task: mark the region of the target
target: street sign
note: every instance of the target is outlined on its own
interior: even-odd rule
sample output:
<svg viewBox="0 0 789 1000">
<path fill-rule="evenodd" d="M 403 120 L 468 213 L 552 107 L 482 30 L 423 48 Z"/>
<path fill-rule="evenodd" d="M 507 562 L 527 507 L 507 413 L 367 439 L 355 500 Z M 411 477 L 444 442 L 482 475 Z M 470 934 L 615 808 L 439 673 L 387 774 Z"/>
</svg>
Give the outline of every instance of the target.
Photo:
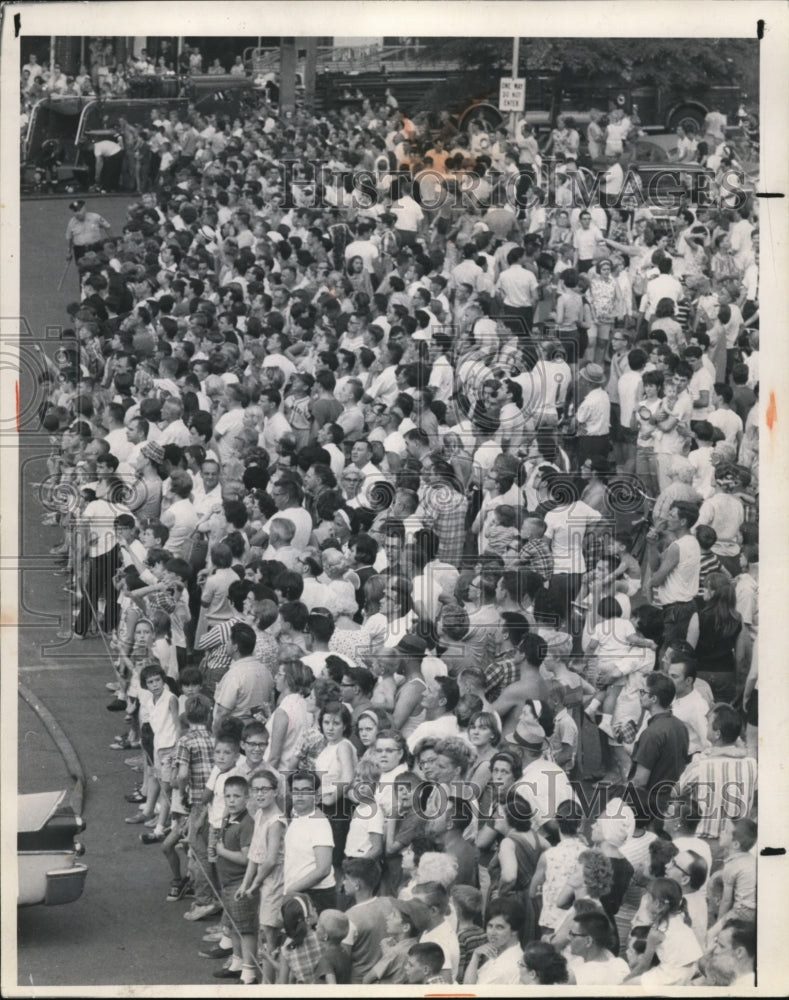
<svg viewBox="0 0 789 1000">
<path fill-rule="evenodd" d="M 499 110 L 503 112 L 523 112 L 525 105 L 525 95 L 526 81 L 522 78 L 501 78 L 500 83 Z"/>
</svg>

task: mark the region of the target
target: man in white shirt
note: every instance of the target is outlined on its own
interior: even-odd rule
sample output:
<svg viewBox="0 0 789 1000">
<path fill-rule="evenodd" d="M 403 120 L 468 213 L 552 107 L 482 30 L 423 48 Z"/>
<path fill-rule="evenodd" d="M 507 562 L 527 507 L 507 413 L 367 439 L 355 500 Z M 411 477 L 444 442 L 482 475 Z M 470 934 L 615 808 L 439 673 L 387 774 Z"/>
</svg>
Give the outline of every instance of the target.
<svg viewBox="0 0 789 1000">
<path fill-rule="evenodd" d="M 680 852 L 670 860 L 666 867 L 666 877 L 673 879 L 680 885 L 691 926 L 701 947 L 705 947 L 708 927 L 708 905 L 705 885 L 709 872 L 707 861 L 698 853 L 692 850 L 680 848 Z"/>
<path fill-rule="evenodd" d="M 269 488 L 278 511 L 278 515 L 288 519 L 293 522 L 296 530 L 292 540 L 292 546 L 298 550 L 302 550 L 307 547 L 313 529 L 312 518 L 308 511 L 302 506 L 303 492 L 298 479 L 286 472 Z"/>
<path fill-rule="evenodd" d="M 396 216 L 395 231 L 399 236 L 403 245 L 409 246 L 415 242 L 417 233 L 424 219 L 424 215 L 421 208 L 411 196 L 406 194 L 391 205 L 391 213 Z"/>
<path fill-rule="evenodd" d="M 271 388 L 262 390 L 259 402 L 263 415 L 262 427 L 258 440 L 259 445 L 267 451 L 271 459 L 275 458 L 277 444 L 282 437 L 292 433 L 291 425 L 279 410 L 281 402 L 281 395 L 277 389 Z"/>
<path fill-rule="evenodd" d="M 105 410 L 105 417 L 108 429 L 105 439 L 110 446 L 111 453 L 117 457 L 120 462 L 128 462 L 134 446 L 129 442 L 124 422 L 125 413 L 123 407 L 116 403 L 109 403 Z"/>
<path fill-rule="evenodd" d="M 592 267 L 598 246 L 603 241 L 603 233 L 592 221 L 591 212 L 587 209 L 582 209 L 579 219 L 580 224 L 573 234 L 573 246 L 575 250 L 575 267 L 581 273 L 588 271 Z"/>
<path fill-rule="evenodd" d="M 538 290 L 538 283 L 534 273 L 523 266 L 525 251 L 523 247 L 514 247 L 507 255 L 507 268 L 501 272 L 496 282 L 496 292 L 503 307 L 504 313 L 523 317 L 526 323 L 530 326 Z"/>
<path fill-rule="evenodd" d="M 725 442 L 733 445 L 738 449 L 742 438 L 743 430 L 743 421 L 732 407 L 733 395 L 732 387 L 723 383 L 714 383 L 712 400 L 714 408 L 707 418 L 708 422 L 723 433 Z"/>
<path fill-rule="evenodd" d="M 604 388 L 605 376 L 603 368 L 599 365 L 591 363 L 580 370 L 580 379 L 593 388 L 583 398 L 576 412 L 578 439 L 578 459 L 580 464 L 595 455 L 607 457 L 610 447 L 610 417 L 611 405 L 610 398 Z"/>
<path fill-rule="evenodd" d="M 692 345 L 685 349 L 684 357 L 691 367 L 692 373 L 688 386 L 693 405 L 692 422 L 705 420 L 712 411 L 712 400 L 714 389 L 714 379 L 703 366 L 703 353 L 700 347 Z"/>
<path fill-rule="evenodd" d="M 580 582 L 581 575 L 586 572 L 586 565 L 583 553 L 583 540 L 587 531 L 594 528 L 601 520 L 602 514 L 581 500 L 568 501 L 566 495 L 566 478 L 558 475 L 549 480 L 549 489 L 561 502 L 545 513 L 544 518 L 546 525 L 545 540 L 551 543 L 554 562 L 554 576 L 566 574 L 571 578 L 572 597 L 577 589 L 574 581 Z"/>
<path fill-rule="evenodd" d="M 659 301 L 664 298 L 672 299 L 676 307 L 683 295 L 683 288 L 679 281 L 672 273 L 672 261 L 670 257 L 665 257 L 658 261 L 659 275 L 648 282 L 646 291 L 641 301 L 640 308 L 641 313 L 647 321 L 652 319 Z"/>
<path fill-rule="evenodd" d="M 348 244 L 344 252 L 344 257 L 346 264 L 355 256 L 361 257 L 368 273 L 373 274 L 375 269 L 375 263 L 379 256 L 379 251 L 375 244 L 370 238 L 375 225 L 369 220 L 363 219 L 357 225 L 357 239 Z"/>
<path fill-rule="evenodd" d="M 163 448 L 168 444 L 175 444 L 182 448 L 186 448 L 192 443 L 191 434 L 182 419 L 183 411 L 183 403 L 175 397 L 169 397 L 162 403 L 161 420 L 161 435 L 157 441 Z"/>
<path fill-rule="evenodd" d="M 675 684 L 676 694 L 672 706 L 673 715 L 684 723 L 688 731 L 689 737 L 688 756 L 690 757 L 709 747 L 707 716 L 710 704 L 694 689 L 697 668 L 695 659 L 685 653 L 677 651 L 672 653 L 672 662 L 668 666 L 668 675 Z"/>
<path fill-rule="evenodd" d="M 568 965 L 578 986 L 615 986 L 621 984 L 630 973 L 629 966 L 625 960 L 614 956 L 607 946 L 610 939 L 609 917 L 601 910 L 577 914 L 571 926 L 569 948 L 571 955 Z"/>
<path fill-rule="evenodd" d="M 387 348 L 384 355 L 385 367 L 373 381 L 366 394 L 372 399 L 382 402 L 388 407 L 394 404 L 400 391 L 397 383 L 396 372 L 403 355 L 403 349 L 399 344 L 391 343 Z"/>
<path fill-rule="evenodd" d="M 421 739 L 432 737 L 441 739 L 452 736 L 459 737 L 461 735 L 457 719 L 454 713 L 459 699 L 459 689 L 456 681 L 448 677 L 437 676 L 427 683 L 422 699 L 422 705 L 427 718 L 407 737 L 408 747 L 412 752 Z"/>
</svg>

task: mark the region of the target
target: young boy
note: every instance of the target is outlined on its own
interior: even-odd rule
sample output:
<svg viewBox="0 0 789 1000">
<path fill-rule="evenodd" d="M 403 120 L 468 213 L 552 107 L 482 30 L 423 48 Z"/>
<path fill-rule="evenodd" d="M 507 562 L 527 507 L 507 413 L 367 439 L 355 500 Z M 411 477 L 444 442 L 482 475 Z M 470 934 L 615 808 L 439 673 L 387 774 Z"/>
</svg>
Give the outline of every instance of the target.
<svg viewBox="0 0 789 1000">
<path fill-rule="evenodd" d="M 468 963 L 475 948 L 487 942 L 486 932 L 475 922 L 481 918 L 483 910 L 482 906 L 483 896 L 481 891 L 471 886 L 455 885 L 451 891 L 451 896 L 457 917 L 457 934 L 460 952 L 460 960 L 458 974 L 458 981 L 462 983 Z"/>
<path fill-rule="evenodd" d="M 350 926 L 345 942 L 350 947 L 351 965 L 351 984 L 361 984 L 380 957 L 380 946 L 387 933 L 387 919 L 393 904 L 391 898 L 375 895 L 380 879 L 380 869 L 376 860 L 368 858 L 346 858 L 343 864 L 343 892 L 354 902 L 346 911 Z"/>
<path fill-rule="evenodd" d="M 247 809 L 249 790 L 248 781 L 239 775 L 231 775 L 225 779 L 223 791 L 225 813 L 215 851 L 217 873 L 221 887 L 222 902 L 229 925 L 229 934 L 232 944 L 232 958 L 229 967 L 217 970 L 213 977 L 223 979 L 239 979 L 243 985 L 256 982 L 256 967 L 255 954 L 257 939 L 258 900 L 256 894 L 245 894 L 239 898 L 236 891 L 241 885 L 247 868 L 247 856 L 254 829 L 254 823 Z"/>
<path fill-rule="evenodd" d="M 712 547 L 717 543 L 718 537 L 715 529 L 708 525 L 698 525 L 695 534 L 701 551 L 699 573 L 699 590 L 697 596 L 697 603 L 701 606 L 703 602 L 704 578 L 713 572 L 722 572 L 730 575 L 720 561 L 719 557 L 712 551 Z"/>
<path fill-rule="evenodd" d="M 578 727 L 570 715 L 565 705 L 565 690 L 562 684 L 554 681 L 550 686 L 548 704 L 554 713 L 554 727 L 553 732 L 549 738 L 549 745 L 554 762 L 560 766 L 569 775 L 574 767 L 576 758 L 578 741 Z"/>
<path fill-rule="evenodd" d="M 416 900 L 392 899 L 393 908 L 387 918 L 386 925 L 388 936 L 381 941 L 382 957 L 364 977 L 363 982 L 369 984 L 378 982 L 388 984 L 403 984 L 409 981 L 406 970 L 410 948 L 417 943 L 420 936 L 430 923 L 430 915 L 426 905 Z"/>
<path fill-rule="evenodd" d="M 426 904 L 430 913 L 431 922 L 420 938 L 420 944 L 428 942 L 439 946 L 445 959 L 441 967 L 442 982 L 447 983 L 456 982 L 460 956 L 458 939 L 449 917 L 449 898 L 447 890 L 440 882 L 432 882 L 419 883 L 414 887 L 412 897 Z"/>
<path fill-rule="evenodd" d="M 423 782 L 419 775 L 411 771 L 405 771 L 397 776 L 394 783 L 396 810 L 392 816 L 386 818 L 385 833 L 385 863 L 380 890 L 382 894 L 396 895 L 402 882 L 402 853 L 412 842 L 415 838 L 424 835 L 426 821 L 417 808 L 417 797 Z"/>
<path fill-rule="evenodd" d="M 213 742 L 208 727 L 211 717 L 211 706 L 209 701 L 197 693 L 185 697 L 182 714 L 187 729 L 177 741 L 173 761 L 175 776 L 172 801 L 173 814 L 186 813 L 186 834 L 189 845 L 196 856 L 200 857 L 203 865 L 195 865 L 194 879 L 195 905 L 212 904 L 213 896 L 211 885 L 203 872 L 207 869 L 206 852 L 206 838 L 200 834 L 204 818 L 203 793 L 213 765 Z M 175 847 L 183 831 L 174 827 L 174 832 L 166 838 L 163 848 L 173 875 L 166 901 L 176 901 L 182 898 L 189 881 L 189 877 L 182 877 L 180 859 Z"/>
<path fill-rule="evenodd" d="M 210 871 L 211 865 L 215 860 L 216 853 L 215 848 L 220 836 L 225 807 L 223 795 L 225 782 L 231 777 L 239 774 L 236 766 L 240 753 L 240 742 L 228 734 L 223 734 L 216 739 L 214 746 L 214 765 L 206 782 L 202 803 L 206 808 L 207 834 L 206 850 L 207 854 L 206 870 Z M 221 908 L 215 902 L 208 900 L 199 904 L 196 899 L 183 918 L 191 921 L 200 920 L 219 912 Z M 230 947 L 223 939 L 219 946 Z"/>
<path fill-rule="evenodd" d="M 725 852 L 723 868 L 718 879 L 714 879 L 709 894 L 715 893 L 715 883 L 723 885 L 715 923 L 708 932 L 708 942 L 711 947 L 727 916 L 752 922 L 756 920 L 756 881 L 757 859 L 751 852 L 757 840 L 758 829 L 756 822 L 747 818 L 736 820 L 727 820 L 721 830 L 719 845 Z"/>
<path fill-rule="evenodd" d="M 317 981 L 328 984 L 351 984 L 351 959 L 349 950 L 342 943 L 349 933 L 350 925 L 348 917 L 337 909 L 326 909 L 319 915 L 316 930 L 317 937 L 321 945 L 321 958 L 316 970 Z"/>
<path fill-rule="evenodd" d="M 440 945 L 430 942 L 413 944 L 409 950 L 406 965 L 406 982 L 410 984 L 430 985 L 446 983 L 442 971 L 445 961 L 444 953 Z"/>
</svg>

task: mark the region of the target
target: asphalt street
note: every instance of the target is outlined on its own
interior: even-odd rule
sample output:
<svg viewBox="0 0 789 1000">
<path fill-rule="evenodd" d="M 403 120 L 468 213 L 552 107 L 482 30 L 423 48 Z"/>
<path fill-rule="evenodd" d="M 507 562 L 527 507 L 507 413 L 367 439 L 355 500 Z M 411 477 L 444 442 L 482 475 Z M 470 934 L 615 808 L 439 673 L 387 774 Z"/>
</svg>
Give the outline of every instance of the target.
<svg viewBox="0 0 789 1000">
<path fill-rule="evenodd" d="M 181 919 L 189 902 L 165 903 L 171 873 L 158 846 L 143 846 L 138 839 L 141 827 L 125 825 L 123 819 L 135 811 L 122 797 L 134 788 L 136 774 L 123 762 L 131 753 L 109 749 L 114 736 L 121 731 L 122 718 L 105 710 L 110 697 L 104 684 L 112 677 L 107 652 L 100 639 L 77 641 L 59 634 L 68 630 L 72 616 L 71 600 L 49 550 L 61 540 L 59 528 L 41 524 L 46 513 L 35 484 L 44 480 L 49 443 L 36 422 L 36 373 L 32 343 L 41 343 L 51 355 L 59 326 L 67 324 L 66 305 L 78 297 L 76 270 L 72 264 L 61 292 L 56 289 L 65 261 L 65 227 L 69 217 L 67 200 L 23 201 L 21 260 L 22 347 L 20 453 L 20 615 L 19 678 L 55 717 L 74 748 L 86 776 L 83 814 L 88 826 L 83 836 L 89 873 L 83 898 L 71 904 L 49 908 L 38 906 L 19 910 L 17 931 L 18 983 L 23 986 L 46 987 L 211 984 L 212 994 L 216 989 L 211 973 L 219 964 L 197 957 L 205 924 L 192 924 Z M 68 770 L 41 721 L 20 697 L 19 702 L 19 791 L 24 792 L 72 788 Z M 104 198 L 89 202 L 89 208 L 101 212 L 119 233 L 128 199 Z"/>
</svg>

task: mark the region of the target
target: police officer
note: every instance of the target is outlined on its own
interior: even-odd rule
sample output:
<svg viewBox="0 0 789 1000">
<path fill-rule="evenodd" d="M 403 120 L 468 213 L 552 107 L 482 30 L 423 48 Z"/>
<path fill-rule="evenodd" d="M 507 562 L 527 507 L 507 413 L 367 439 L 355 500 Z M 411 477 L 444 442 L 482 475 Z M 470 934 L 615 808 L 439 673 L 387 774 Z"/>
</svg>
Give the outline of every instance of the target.
<svg viewBox="0 0 789 1000">
<path fill-rule="evenodd" d="M 99 214 L 87 211 L 85 201 L 80 199 L 69 203 L 69 209 L 73 214 L 67 226 L 66 237 L 68 248 L 68 257 L 72 254 L 76 263 L 86 253 L 90 251 L 101 251 L 102 243 L 111 228 L 111 224 Z"/>
</svg>

